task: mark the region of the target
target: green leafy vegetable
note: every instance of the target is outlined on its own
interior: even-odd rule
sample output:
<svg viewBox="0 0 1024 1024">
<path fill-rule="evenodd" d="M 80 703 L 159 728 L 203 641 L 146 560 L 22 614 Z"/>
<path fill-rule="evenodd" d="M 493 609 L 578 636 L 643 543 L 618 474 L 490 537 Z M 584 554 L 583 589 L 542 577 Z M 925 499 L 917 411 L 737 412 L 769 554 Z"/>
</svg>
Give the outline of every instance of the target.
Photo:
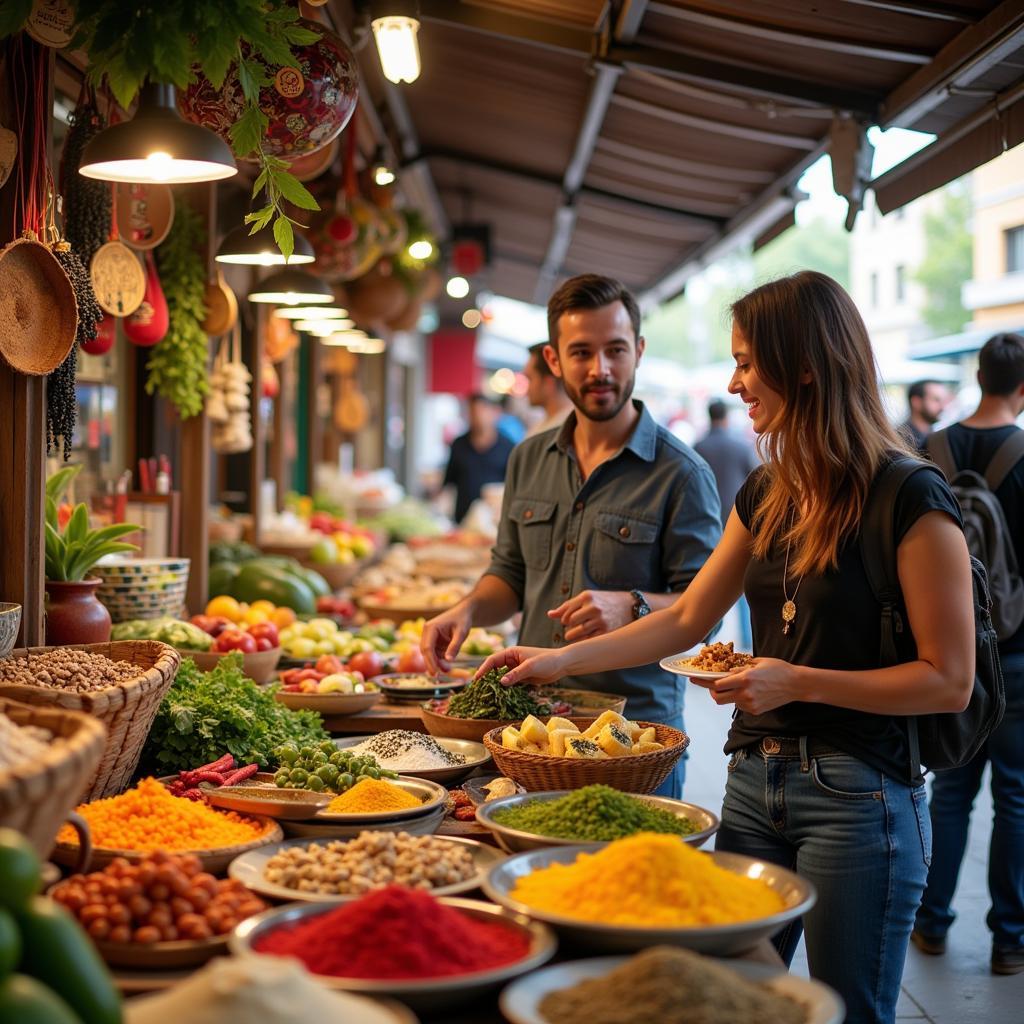
<svg viewBox="0 0 1024 1024">
<path fill-rule="evenodd" d="M 454 695 L 449 701 L 447 714 L 454 717 L 475 719 L 516 720 L 524 718 L 528 715 L 548 715 L 551 711 L 550 704 L 539 702 L 530 691 L 522 687 L 502 685 L 501 680 L 508 668 L 500 668 L 491 670 Z"/>
<path fill-rule="evenodd" d="M 242 763 L 259 763 L 265 770 L 275 747 L 290 741 L 301 747 L 328 739 L 319 714 L 311 711 L 292 711 L 273 699 L 276 686 L 260 687 L 246 677 L 242 670 L 242 655 L 235 653 L 222 658 L 216 668 L 207 673 L 201 672 L 189 657 L 183 660 L 175 682 L 162 701 L 142 755 L 143 770 L 161 775 L 212 762 L 228 751 Z"/>
</svg>

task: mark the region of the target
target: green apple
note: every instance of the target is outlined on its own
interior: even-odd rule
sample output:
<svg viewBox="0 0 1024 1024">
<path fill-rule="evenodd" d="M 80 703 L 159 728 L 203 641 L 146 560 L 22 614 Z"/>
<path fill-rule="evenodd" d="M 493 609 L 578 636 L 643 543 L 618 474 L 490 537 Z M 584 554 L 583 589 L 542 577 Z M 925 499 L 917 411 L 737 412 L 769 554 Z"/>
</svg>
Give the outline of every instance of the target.
<svg viewBox="0 0 1024 1024">
<path fill-rule="evenodd" d="M 310 551 L 310 560 L 318 564 L 331 564 L 336 562 L 338 555 L 338 548 L 333 538 L 324 536 L 315 543 Z"/>
<path fill-rule="evenodd" d="M 350 544 L 350 548 L 357 558 L 363 558 L 368 556 L 374 551 L 372 542 L 368 538 L 357 535 L 351 538 Z"/>
<path fill-rule="evenodd" d="M 333 641 L 329 639 L 324 639 L 315 643 L 315 648 L 314 653 L 317 655 L 330 655 L 335 653 Z"/>
</svg>

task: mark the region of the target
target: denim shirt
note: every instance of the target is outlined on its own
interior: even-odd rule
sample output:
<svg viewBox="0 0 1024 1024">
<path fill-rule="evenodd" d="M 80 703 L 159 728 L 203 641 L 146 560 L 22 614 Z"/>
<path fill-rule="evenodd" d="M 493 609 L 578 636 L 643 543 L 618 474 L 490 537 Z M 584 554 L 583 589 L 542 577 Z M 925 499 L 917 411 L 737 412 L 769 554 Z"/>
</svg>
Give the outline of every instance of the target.
<svg viewBox="0 0 1024 1024">
<path fill-rule="evenodd" d="M 586 589 L 665 593 L 683 591 L 710 555 L 721 534 L 720 503 L 714 477 L 705 460 L 654 421 L 641 402 L 633 402 L 641 415 L 630 439 L 614 456 L 599 466 L 583 482 L 572 444 L 577 414 L 571 412 L 563 426 L 526 439 L 514 449 L 507 471 L 501 520 L 488 573 L 503 579 L 518 595 L 523 612 L 520 643 L 544 647 L 563 647 L 563 625 L 545 614 Z M 680 681 L 656 664 L 567 678 L 567 685 L 628 696 L 626 712 L 634 718 L 671 724 L 681 717 L 684 691 Z"/>
</svg>

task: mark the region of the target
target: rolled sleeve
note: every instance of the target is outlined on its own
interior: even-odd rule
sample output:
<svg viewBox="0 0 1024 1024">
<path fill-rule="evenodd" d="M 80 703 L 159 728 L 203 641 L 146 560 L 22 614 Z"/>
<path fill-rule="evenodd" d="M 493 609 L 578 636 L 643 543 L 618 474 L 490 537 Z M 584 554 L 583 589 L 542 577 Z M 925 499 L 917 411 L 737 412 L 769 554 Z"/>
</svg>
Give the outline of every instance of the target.
<svg viewBox="0 0 1024 1024">
<path fill-rule="evenodd" d="M 517 483 L 519 476 L 520 448 L 515 448 L 510 457 L 507 471 L 497 538 L 491 552 L 491 562 L 484 574 L 497 576 L 510 586 L 517 596 L 521 607 L 525 590 L 526 569 L 519 542 L 518 525 L 509 515 L 509 508 L 517 493 Z"/>
<path fill-rule="evenodd" d="M 708 558 L 721 537 L 722 527 L 720 517 L 721 505 L 713 472 L 705 462 L 695 460 L 692 470 L 680 483 L 670 503 L 668 517 L 664 527 L 663 540 L 664 567 L 669 591 L 683 592 L 697 574 Z"/>
</svg>

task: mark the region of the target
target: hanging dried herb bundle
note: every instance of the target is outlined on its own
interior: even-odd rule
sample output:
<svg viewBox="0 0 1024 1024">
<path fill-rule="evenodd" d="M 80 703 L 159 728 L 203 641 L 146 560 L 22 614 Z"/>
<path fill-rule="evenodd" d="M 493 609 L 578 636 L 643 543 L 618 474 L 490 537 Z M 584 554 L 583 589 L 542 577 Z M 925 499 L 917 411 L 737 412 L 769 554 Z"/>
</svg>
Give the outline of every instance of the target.
<svg viewBox="0 0 1024 1024">
<path fill-rule="evenodd" d="M 78 324 L 75 341 L 65 361 L 47 377 L 47 454 L 57 451 L 59 438 L 62 443 L 63 457 L 65 461 L 70 457 L 73 436 L 77 415 L 77 402 L 75 388 L 78 349 L 81 344 L 95 338 L 98 324 L 104 314 L 96 300 L 89 275 L 81 260 L 65 241 L 54 246 L 54 254 L 64 269 L 73 287 L 78 307 Z"/>
<path fill-rule="evenodd" d="M 86 145 L 106 125 L 89 90 L 79 102 L 69 119 L 70 126 L 65 142 L 61 165 L 61 189 L 63 197 L 64 233 L 74 252 L 87 268 L 96 250 L 108 240 L 111 225 L 112 207 L 111 187 L 108 182 L 88 178 L 78 173 L 83 151 Z"/>
<path fill-rule="evenodd" d="M 167 239 L 157 250 L 157 260 L 169 311 L 169 326 L 167 334 L 153 349 L 148 364 L 147 394 L 157 392 L 174 404 L 184 420 L 202 411 L 208 388 L 208 339 L 202 327 L 206 314 L 205 300 L 206 276 L 201 251 L 205 233 L 201 218 L 186 202 L 177 204 L 173 227 Z"/>
</svg>

